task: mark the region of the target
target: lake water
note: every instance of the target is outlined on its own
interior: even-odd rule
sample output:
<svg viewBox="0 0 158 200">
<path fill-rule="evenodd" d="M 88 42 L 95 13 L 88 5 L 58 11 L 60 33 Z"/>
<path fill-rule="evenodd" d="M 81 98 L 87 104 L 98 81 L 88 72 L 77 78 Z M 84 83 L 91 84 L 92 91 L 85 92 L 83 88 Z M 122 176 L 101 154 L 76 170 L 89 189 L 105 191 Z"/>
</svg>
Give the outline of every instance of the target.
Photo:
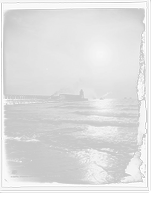
<svg viewBox="0 0 158 200">
<path fill-rule="evenodd" d="M 93 100 L 82 102 L 58 102 L 9 105 L 5 105 L 5 142 L 7 163 L 9 168 L 10 177 L 18 181 L 28 182 L 53 183 L 80 184 L 102 184 L 119 183 L 125 177 L 129 175 L 124 172 L 127 166 L 134 154 L 138 149 L 137 141 L 139 114 L 138 100 L 128 99 L 119 100 L 115 99 L 107 99 L 105 100 Z"/>
</svg>

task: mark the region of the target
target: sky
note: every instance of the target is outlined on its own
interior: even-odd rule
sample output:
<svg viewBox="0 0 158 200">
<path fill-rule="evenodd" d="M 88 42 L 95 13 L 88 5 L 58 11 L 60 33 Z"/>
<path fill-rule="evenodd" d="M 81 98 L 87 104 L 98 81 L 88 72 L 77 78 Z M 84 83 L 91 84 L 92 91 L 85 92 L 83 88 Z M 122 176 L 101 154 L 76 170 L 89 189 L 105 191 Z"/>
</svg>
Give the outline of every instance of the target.
<svg viewBox="0 0 158 200">
<path fill-rule="evenodd" d="M 7 11 L 4 16 L 3 39 L 3 51 L 4 89 L 5 94 L 51 95 L 57 91 L 61 92 L 77 94 L 81 88 L 85 91 L 85 96 L 90 97 L 100 97 L 104 95 L 108 97 L 136 97 L 137 93 L 137 82 L 139 70 L 139 59 L 141 36 L 144 30 L 144 9 L 55 9 L 53 10 L 15 10 Z"/>
</svg>

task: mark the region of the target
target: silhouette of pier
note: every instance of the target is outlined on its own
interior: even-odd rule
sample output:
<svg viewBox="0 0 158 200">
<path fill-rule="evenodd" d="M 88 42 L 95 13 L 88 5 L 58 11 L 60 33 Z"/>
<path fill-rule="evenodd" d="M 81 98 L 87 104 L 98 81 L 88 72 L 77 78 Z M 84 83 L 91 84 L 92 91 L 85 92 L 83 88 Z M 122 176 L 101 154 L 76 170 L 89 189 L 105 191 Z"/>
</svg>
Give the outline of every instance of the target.
<svg viewBox="0 0 158 200">
<path fill-rule="evenodd" d="M 39 103 L 43 103 L 56 102 L 60 101 L 58 97 L 54 98 L 51 98 L 51 96 L 47 96 L 35 95 L 3 95 L 3 103 L 6 105 L 22 104 L 26 104 Z"/>
<path fill-rule="evenodd" d="M 74 98 L 75 95 L 67 95 L 68 97 L 65 98 L 64 99 L 62 95 L 58 96 L 49 96 L 33 95 L 3 95 L 3 104 L 6 105 L 24 104 L 43 103 L 47 103 L 60 102 L 77 101 L 84 101 L 89 99 L 79 98 Z M 69 96 L 72 96 L 71 99 Z"/>
</svg>

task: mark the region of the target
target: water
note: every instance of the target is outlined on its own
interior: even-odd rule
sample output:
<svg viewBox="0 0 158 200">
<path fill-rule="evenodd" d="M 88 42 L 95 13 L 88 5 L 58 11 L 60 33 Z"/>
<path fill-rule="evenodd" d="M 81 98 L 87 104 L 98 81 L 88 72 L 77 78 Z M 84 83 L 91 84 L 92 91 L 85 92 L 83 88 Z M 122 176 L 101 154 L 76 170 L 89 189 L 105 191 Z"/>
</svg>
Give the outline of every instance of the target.
<svg viewBox="0 0 158 200">
<path fill-rule="evenodd" d="M 102 184 L 119 183 L 125 177 L 130 175 L 125 173 L 127 166 L 134 154 L 138 150 L 137 141 L 139 113 L 138 101 L 131 99 L 115 100 L 117 99 L 109 99 L 105 100 L 93 100 L 82 102 L 37 103 L 29 104 L 5 105 L 5 142 L 7 163 L 9 167 L 10 177 L 17 181 L 29 182 L 52 183 L 81 184 Z"/>
</svg>

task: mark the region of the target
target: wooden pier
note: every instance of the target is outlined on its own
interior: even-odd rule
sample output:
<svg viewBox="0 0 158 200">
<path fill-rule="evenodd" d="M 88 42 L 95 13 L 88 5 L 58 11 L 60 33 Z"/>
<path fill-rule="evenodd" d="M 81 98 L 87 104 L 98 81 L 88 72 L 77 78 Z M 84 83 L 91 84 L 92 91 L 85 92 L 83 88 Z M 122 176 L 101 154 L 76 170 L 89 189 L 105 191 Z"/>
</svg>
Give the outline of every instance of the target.
<svg viewBox="0 0 158 200">
<path fill-rule="evenodd" d="M 32 95 L 3 95 L 3 105 L 7 105 L 24 104 L 41 103 L 46 103 L 61 102 L 78 101 L 86 101 L 89 99 L 77 99 L 69 98 L 71 99 L 67 98 L 61 98 L 61 96 L 51 97 L 53 96 L 48 96 Z"/>
<path fill-rule="evenodd" d="M 54 98 L 51 98 L 51 96 L 47 96 L 33 95 L 3 95 L 3 104 L 6 105 L 22 104 L 26 104 L 39 103 L 43 103 L 56 102 L 60 101 L 58 97 Z"/>
</svg>

